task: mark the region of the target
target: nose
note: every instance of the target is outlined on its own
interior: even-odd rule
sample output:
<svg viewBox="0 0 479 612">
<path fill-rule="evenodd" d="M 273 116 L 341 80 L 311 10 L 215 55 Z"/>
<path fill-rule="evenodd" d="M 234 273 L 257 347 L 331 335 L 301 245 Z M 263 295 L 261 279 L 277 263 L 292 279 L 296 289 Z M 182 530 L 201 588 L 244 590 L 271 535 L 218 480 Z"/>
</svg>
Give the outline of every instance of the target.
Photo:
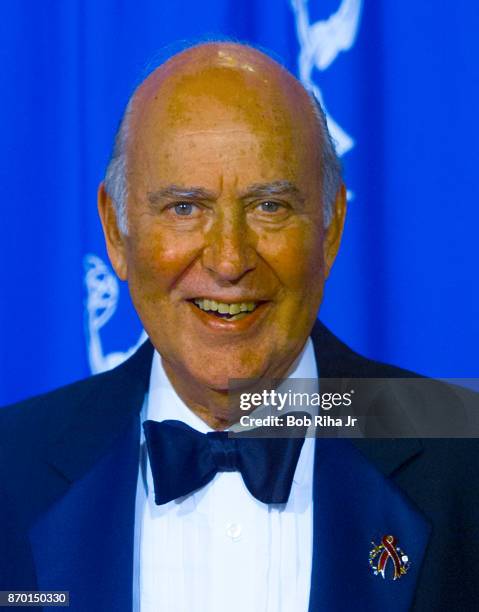
<svg viewBox="0 0 479 612">
<path fill-rule="evenodd" d="M 237 282 L 248 272 L 254 269 L 256 265 L 256 255 L 254 247 L 251 243 L 250 231 L 246 222 L 245 215 L 238 211 L 230 214 L 223 213 L 214 221 L 206 237 L 206 244 L 202 256 L 203 265 L 215 276 L 216 280 L 226 282 Z"/>
</svg>

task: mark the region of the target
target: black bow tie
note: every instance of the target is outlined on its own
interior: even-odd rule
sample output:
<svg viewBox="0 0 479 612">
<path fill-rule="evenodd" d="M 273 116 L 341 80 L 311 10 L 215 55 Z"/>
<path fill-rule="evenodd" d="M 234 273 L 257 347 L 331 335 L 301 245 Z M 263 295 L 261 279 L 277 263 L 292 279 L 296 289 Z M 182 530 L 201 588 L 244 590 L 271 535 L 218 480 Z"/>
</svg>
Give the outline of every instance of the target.
<svg viewBox="0 0 479 612">
<path fill-rule="evenodd" d="M 300 438 L 229 437 L 227 432 L 213 432 L 202 434 L 180 421 L 170 420 L 159 422 L 148 420 L 143 423 L 154 484 L 156 505 L 161 505 L 188 494 L 204 486 L 212 480 L 219 471 L 239 471 L 249 492 L 258 500 L 265 503 L 287 503 L 297 463 L 304 440 L 304 430 Z"/>
</svg>

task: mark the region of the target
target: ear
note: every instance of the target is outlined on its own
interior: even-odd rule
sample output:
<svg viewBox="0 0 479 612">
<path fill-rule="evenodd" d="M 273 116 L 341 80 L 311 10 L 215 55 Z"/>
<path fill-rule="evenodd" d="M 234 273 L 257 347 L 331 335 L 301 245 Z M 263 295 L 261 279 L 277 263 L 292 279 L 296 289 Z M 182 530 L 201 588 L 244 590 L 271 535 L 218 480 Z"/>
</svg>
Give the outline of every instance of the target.
<svg viewBox="0 0 479 612">
<path fill-rule="evenodd" d="M 343 182 L 337 192 L 333 210 L 333 216 L 329 225 L 325 232 L 325 236 L 323 244 L 323 248 L 325 267 L 325 278 L 328 277 L 338 252 L 343 231 L 347 208 L 346 197 L 346 190 Z"/>
<path fill-rule="evenodd" d="M 106 191 L 103 182 L 101 182 L 98 189 L 97 199 L 98 203 L 98 210 L 102 225 L 108 254 L 111 263 L 116 273 L 121 280 L 127 280 L 126 240 L 126 236 L 119 230 L 116 212 L 113 201 Z"/>
</svg>

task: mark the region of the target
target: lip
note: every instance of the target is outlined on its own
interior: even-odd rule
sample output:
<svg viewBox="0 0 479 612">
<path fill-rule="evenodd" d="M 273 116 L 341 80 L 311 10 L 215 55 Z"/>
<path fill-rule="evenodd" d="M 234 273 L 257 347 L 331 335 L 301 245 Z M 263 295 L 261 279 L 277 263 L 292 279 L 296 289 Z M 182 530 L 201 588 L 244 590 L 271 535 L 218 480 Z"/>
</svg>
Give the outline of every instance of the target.
<svg viewBox="0 0 479 612">
<path fill-rule="evenodd" d="M 239 298 L 223 297 L 215 297 L 202 295 L 200 296 L 195 296 L 191 298 L 188 298 L 188 301 L 193 301 L 197 299 L 205 299 L 218 302 L 219 303 L 233 304 L 238 303 L 253 302 L 257 303 L 258 302 L 265 302 L 270 301 L 263 298 L 253 297 L 244 297 Z"/>
<path fill-rule="evenodd" d="M 207 328 L 214 332 L 235 333 L 242 333 L 249 331 L 261 321 L 267 313 L 272 303 L 271 301 L 263 301 L 255 310 L 245 317 L 238 320 L 230 321 L 210 315 L 196 306 L 190 301 L 186 301 L 193 314 L 199 322 Z"/>
</svg>

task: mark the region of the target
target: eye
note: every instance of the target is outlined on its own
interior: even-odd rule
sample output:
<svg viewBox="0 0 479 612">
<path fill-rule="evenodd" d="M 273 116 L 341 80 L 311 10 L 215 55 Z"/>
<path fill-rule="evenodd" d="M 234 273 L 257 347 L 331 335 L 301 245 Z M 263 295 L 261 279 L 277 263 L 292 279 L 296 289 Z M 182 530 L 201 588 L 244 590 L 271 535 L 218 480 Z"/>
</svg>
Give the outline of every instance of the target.
<svg viewBox="0 0 479 612">
<path fill-rule="evenodd" d="M 284 207 L 283 206 L 277 202 L 271 201 L 260 202 L 259 207 L 262 212 L 272 213 L 279 212 L 277 211 Z"/>
<path fill-rule="evenodd" d="M 178 216 L 189 216 L 193 214 L 195 208 L 193 204 L 188 202 L 178 202 L 171 207 L 175 212 Z"/>
</svg>

